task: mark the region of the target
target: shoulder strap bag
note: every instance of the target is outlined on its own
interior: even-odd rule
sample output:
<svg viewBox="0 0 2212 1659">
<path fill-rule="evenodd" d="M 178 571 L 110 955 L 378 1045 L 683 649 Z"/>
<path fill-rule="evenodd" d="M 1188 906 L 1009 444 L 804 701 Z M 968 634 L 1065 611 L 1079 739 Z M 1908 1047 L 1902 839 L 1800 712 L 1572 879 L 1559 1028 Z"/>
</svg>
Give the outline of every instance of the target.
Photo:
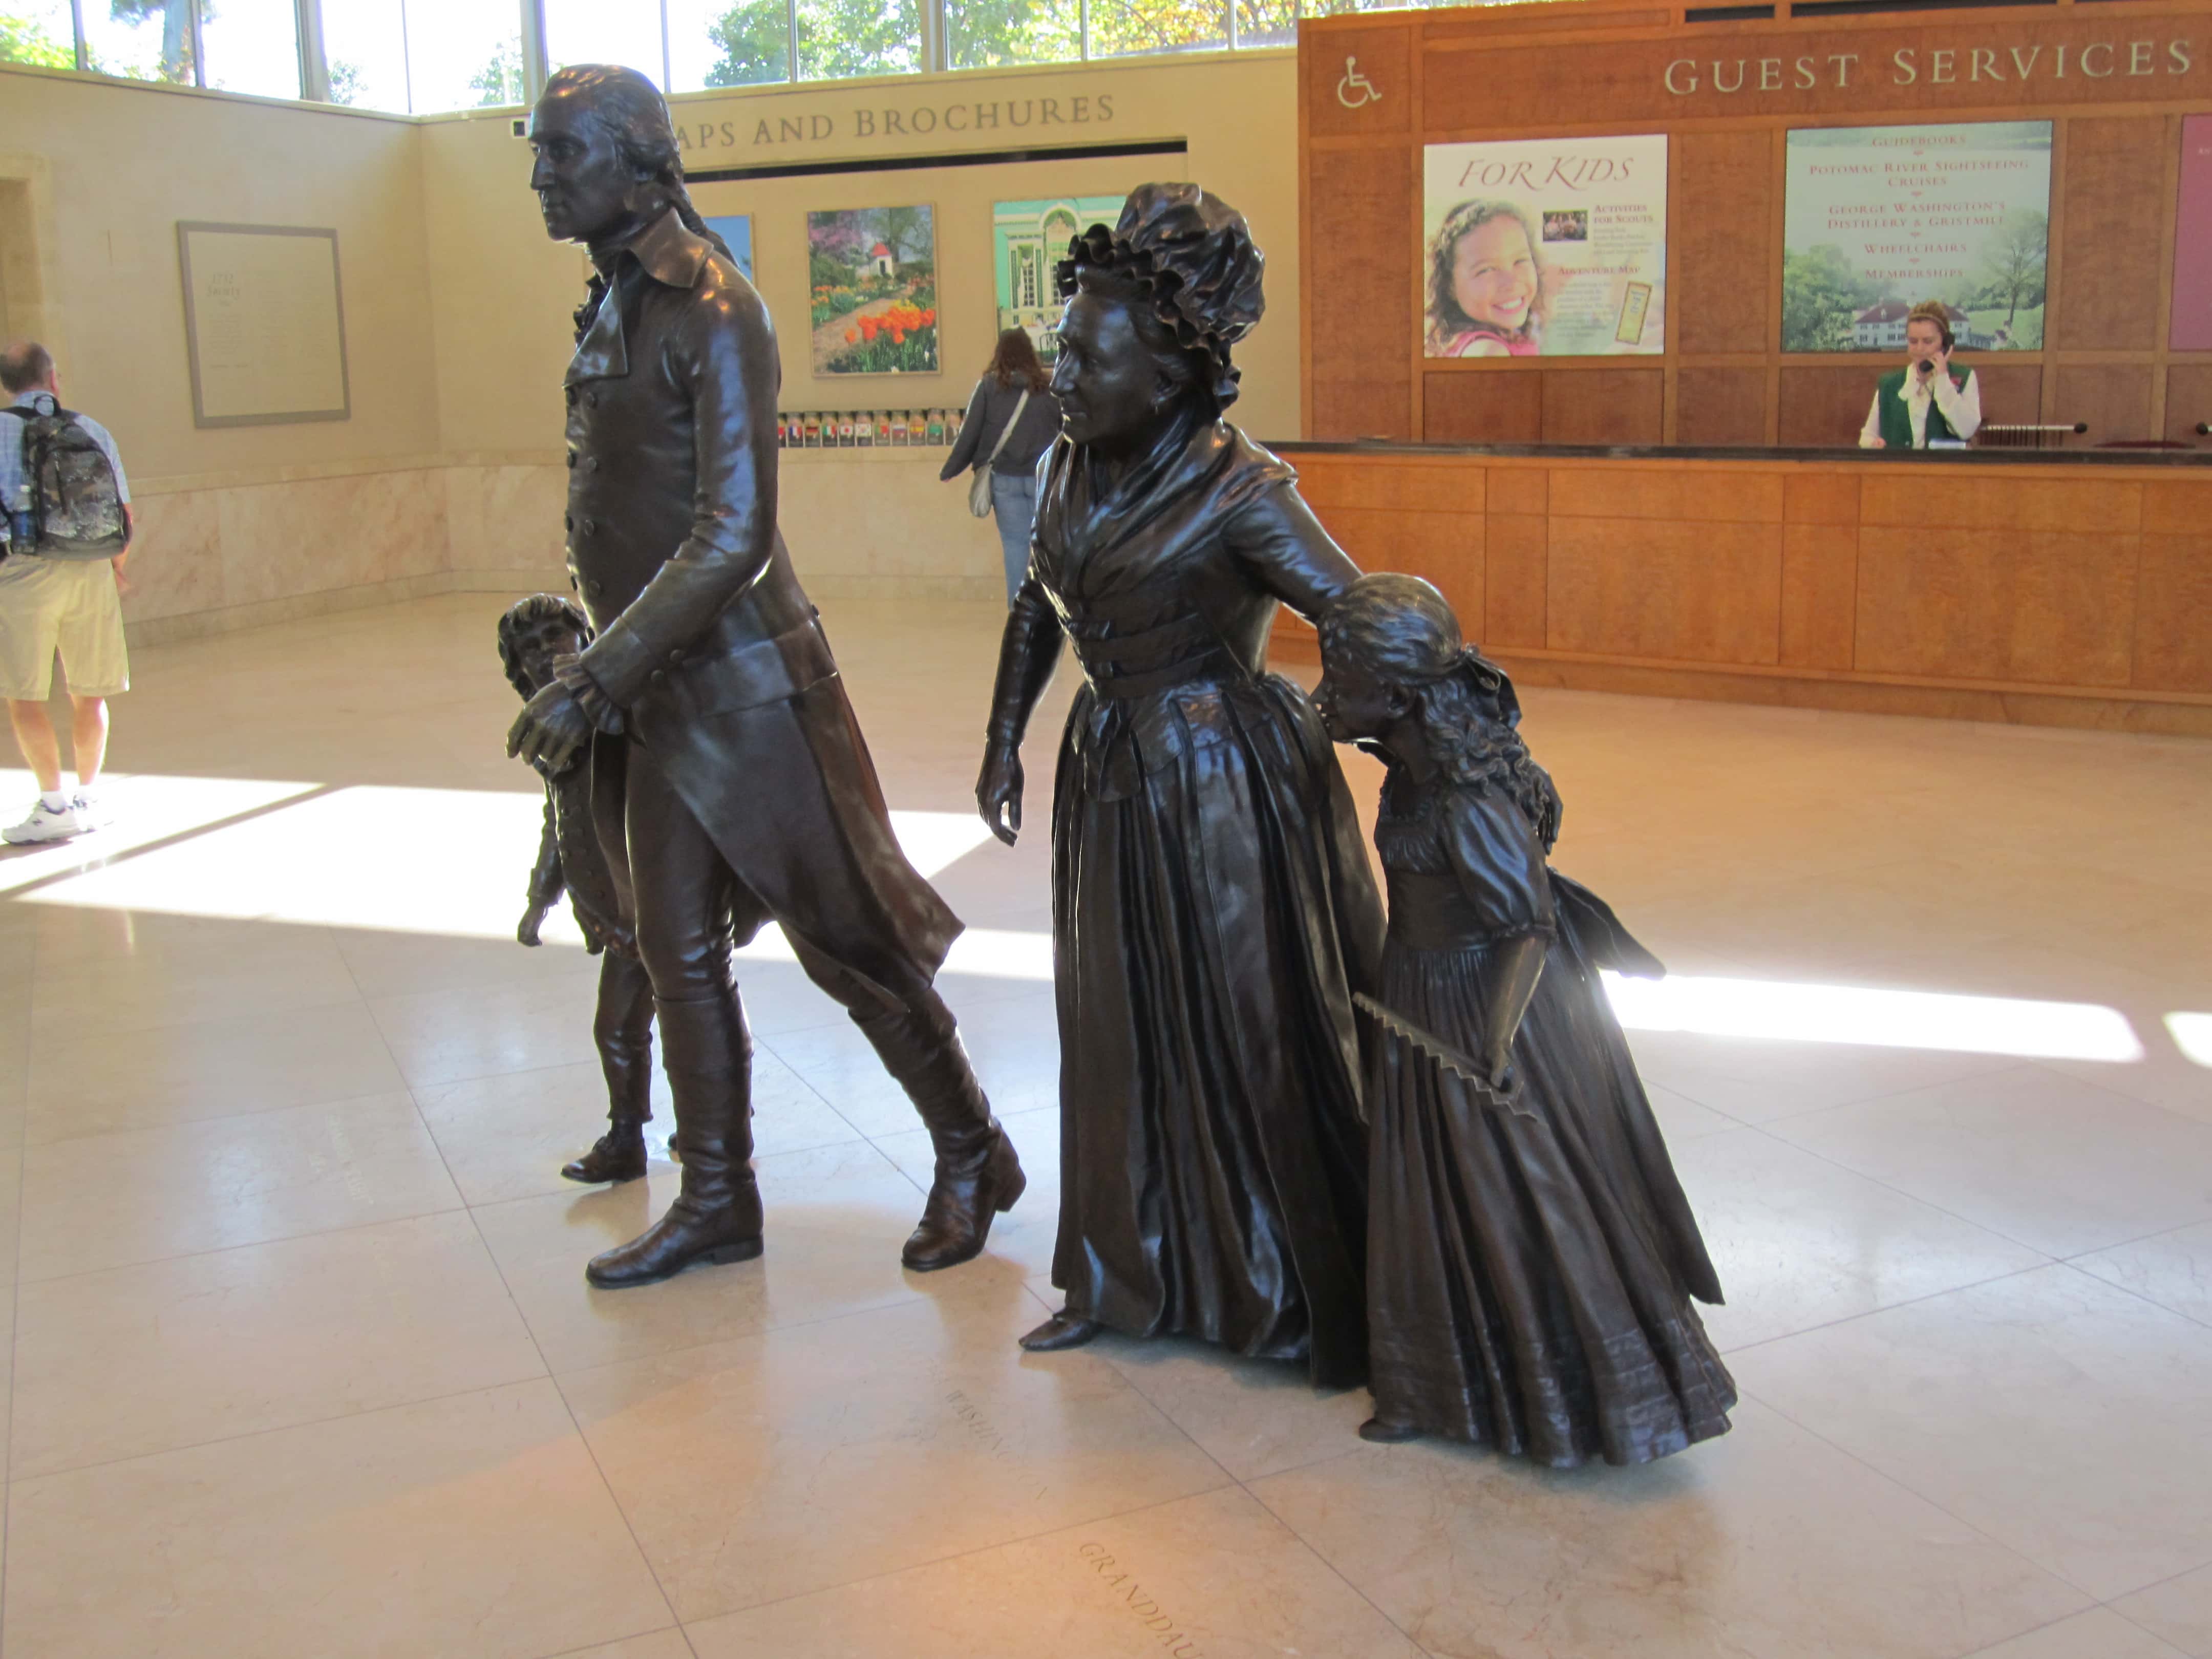
<svg viewBox="0 0 2212 1659">
<path fill-rule="evenodd" d="M 989 454 L 975 471 L 971 481 L 969 502 L 972 514 L 980 519 L 990 518 L 993 509 L 991 480 L 993 465 L 1005 448 L 1024 413 L 1030 394 L 1027 387 L 1023 390 L 1015 409 Z"/>
</svg>

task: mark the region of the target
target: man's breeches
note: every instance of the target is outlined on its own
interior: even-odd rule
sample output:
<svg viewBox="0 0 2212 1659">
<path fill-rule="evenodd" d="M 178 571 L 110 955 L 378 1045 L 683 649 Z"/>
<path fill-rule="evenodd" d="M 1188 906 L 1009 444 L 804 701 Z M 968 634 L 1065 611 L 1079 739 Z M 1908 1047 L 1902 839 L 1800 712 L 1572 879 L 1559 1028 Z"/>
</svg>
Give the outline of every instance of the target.
<svg viewBox="0 0 2212 1659">
<path fill-rule="evenodd" d="M 659 1004 L 712 1004 L 736 998 L 731 961 L 732 934 L 747 938 L 774 918 L 764 903 L 736 873 L 672 786 L 648 749 L 632 743 L 628 758 L 626 830 L 640 952 Z M 883 1003 L 863 982 L 794 937 L 790 942 L 809 977 L 866 1027 L 888 1015 Z M 905 1017 L 950 1036 L 954 1023 L 950 1012 L 933 990 L 914 1000 Z M 840 863 L 824 871 L 828 879 L 849 879 L 849 871 Z"/>
</svg>

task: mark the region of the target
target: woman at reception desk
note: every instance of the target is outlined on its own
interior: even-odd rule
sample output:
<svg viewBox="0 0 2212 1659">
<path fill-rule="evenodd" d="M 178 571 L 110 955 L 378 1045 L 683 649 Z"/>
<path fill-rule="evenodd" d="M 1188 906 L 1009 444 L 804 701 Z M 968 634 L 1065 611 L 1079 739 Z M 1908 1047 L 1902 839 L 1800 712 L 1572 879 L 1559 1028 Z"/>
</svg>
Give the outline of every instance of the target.
<svg viewBox="0 0 2212 1659">
<path fill-rule="evenodd" d="M 1949 361 L 1954 340 L 1948 307 L 1940 301 L 1925 301 L 1911 308 L 1906 325 L 1907 357 L 1906 365 L 1881 377 L 1858 441 L 1862 448 L 1917 448 L 1964 447 L 1981 426 L 1978 385 L 1971 368 L 1955 368 Z"/>
</svg>

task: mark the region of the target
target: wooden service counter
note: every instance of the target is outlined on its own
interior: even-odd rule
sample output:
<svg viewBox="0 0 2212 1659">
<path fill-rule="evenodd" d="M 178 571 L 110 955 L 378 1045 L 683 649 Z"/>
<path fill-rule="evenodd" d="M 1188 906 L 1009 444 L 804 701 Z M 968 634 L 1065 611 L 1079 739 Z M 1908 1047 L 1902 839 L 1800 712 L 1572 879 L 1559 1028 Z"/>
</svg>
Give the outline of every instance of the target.
<svg viewBox="0 0 2212 1659">
<path fill-rule="evenodd" d="M 1525 684 L 1799 707 L 2212 736 L 2212 454 L 1940 453 L 1285 443 L 1274 447 L 1299 470 L 1304 499 L 1362 567 L 1419 574 L 1445 592 L 1469 635 Z M 1317 655 L 1311 629 L 1287 617 L 1276 629 L 1279 655 L 1310 663 Z"/>
</svg>

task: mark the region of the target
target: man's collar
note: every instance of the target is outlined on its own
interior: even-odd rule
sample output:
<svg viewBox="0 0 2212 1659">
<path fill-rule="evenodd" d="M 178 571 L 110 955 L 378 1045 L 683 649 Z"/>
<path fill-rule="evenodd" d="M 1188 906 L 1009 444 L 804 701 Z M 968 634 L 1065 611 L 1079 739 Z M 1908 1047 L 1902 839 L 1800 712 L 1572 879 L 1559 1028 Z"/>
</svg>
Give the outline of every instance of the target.
<svg viewBox="0 0 2212 1659">
<path fill-rule="evenodd" d="M 58 394 L 45 387 L 34 387 L 13 396 L 9 407 L 30 405 L 40 398 L 52 398 L 58 404 Z"/>
<path fill-rule="evenodd" d="M 672 207 L 629 240 L 592 252 L 592 258 L 603 276 L 610 276 L 623 251 L 631 253 L 647 275 L 667 286 L 686 290 L 695 285 L 710 251 L 709 244 L 684 226 L 676 208 Z"/>
</svg>

